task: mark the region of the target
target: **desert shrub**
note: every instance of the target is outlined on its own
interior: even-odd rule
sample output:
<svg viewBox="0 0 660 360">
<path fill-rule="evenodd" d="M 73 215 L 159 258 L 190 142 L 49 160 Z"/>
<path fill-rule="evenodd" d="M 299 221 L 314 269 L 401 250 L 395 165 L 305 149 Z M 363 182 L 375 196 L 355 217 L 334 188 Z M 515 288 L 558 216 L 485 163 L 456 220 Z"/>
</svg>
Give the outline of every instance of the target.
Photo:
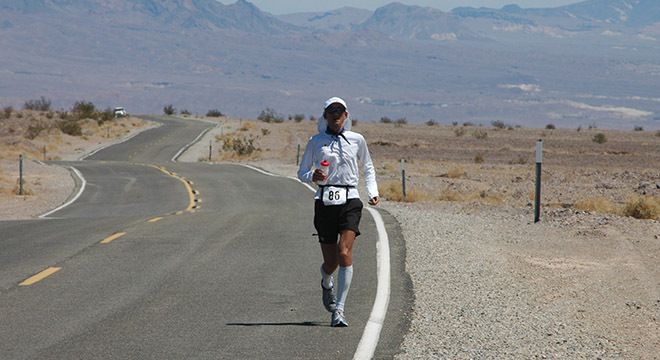
<svg viewBox="0 0 660 360">
<path fill-rule="evenodd" d="M 14 195 L 34 195 L 35 193 L 29 185 L 25 178 L 23 179 L 22 183 L 22 187 L 23 193 L 21 194 L 21 182 L 20 178 L 16 180 L 16 183 L 12 191 Z"/>
<path fill-rule="evenodd" d="M 634 126 L 634 131 L 643 131 L 643 126 Z"/>
<path fill-rule="evenodd" d="M 433 119 L 431 119 L 427 121 L 426 124 L 428 126 L 433 126 L 437 125 L 437 122 Z"/>
<path fill-rule="evenodd" d="M 164 114 L 169 115 L 173 115 L 176 111 L 176 110 L 172 104 L 167 104 L 169 105 L 165 105 L 163 109 Z"/>
<path fill-rule="evenodd" d="M 382 197 L 390 201 L 403 202 L 403 192 L 402 185 L 401 181 L 393 180 L 386 183 L 378 190 Z M 406 189 L 405 202 L 417 202 L 425 200 L 426 196 L 423 191 L 415 189 Z"/>
<path fill-rule="evenodd" d="M 294 121 L 297 123 L 299 123 L 304 120 L 305 116 L 304 114 L 295 114 L 293 117 Z M 356 121 L 356 119 L 353 119 L 353 123 L 357 122 Z"/>
<path fill-rule="evenodd" d="M 259 120 L 268 123 L 281 123 L 285 120 L 284 119 L 281 115 L 279 115 L 271 108 L 267 107 L 266 109 L 261 111 L 257 118 Z"/>
<path fill-rule="evenodd" d="M 628 199 L 625 204 L 623 210 L 623 215 L 639 219 L 658 219 L 660 216 L 660 199 L 656 197 L 644 196 L 636 196 Z"/>
<path fill-rule="evenodd" d="M 602 133 L 598 133 L 593 136 L 592 141 L 597 142 L 595 143 L 601 144 L 605 143 L 607 140 L 606 136 Z"/>
<path fill-rule="evenodd" d="M 209 110 L 206 115 L 208 117 L 221 117 L 225 115 L 220 111 L 217 109 L 211 109 L 213 110 Z"/>
<path fill-rule="evenodd" d="M 246 132 L 251 130 L 256 129 L 256 127 L 252 122 L 248 121 L 247 121 L 243 123 L 242 124 L 238 129 L 240 131 Z"/>
<path fill-rule="evenodd" d="M 475 156 L 474 161 L 475 163 L 480 164 L 484 162 L 483 154 L 479 153 L 478 152 Z"/>
<path fill-rule="evenodd" d="M 574 206 L 578 210 L 583 210 L 594 211 L 604 213 L 616 213 L 616 206 L 613 200 L 609 198 L 605 197 L 595 197 L 593 198 L 582 198 L 577 201 Z"/>
<path fill-rule="evenodd" d="M 35 139 L 42 131 L 48 128 L 47 124 L 45 121 L 32 118 L 31 118 L 26 132 L 25 137 L 31 140 Z"/>
<path fill-rule="evenodd" d="M 454 121 L 452 122 L 452 126 L 457 126 L 458 124 L 458 122 Z"/>
<path fill-rule="evenodd" d="M 50 100 L 46 100 L 45 97 L 41 96 L 40 99 L 35 99 L 26 101 L 22 107 L 26 110 L 48 111 L 49 111 L 51 106 L 51 102 Z"/>
<path fill-rule="evenodd" d="M 94 119 L 94 120 L 98 119 L 98 115 L 96 111 L 95 105 L 91 102 L 87 102 L 83 100 L 84 101 L 76 101 L 70 112 L 79 120 L 82 119 Z"/>
<path fill-rule="evenodd" d="M 407 124 L 407 120 L 404 116 L 404 118 L 400 118 L 395 121 L 395 124 L 399 125 L 403 125 Z"/>
<path fill-rule="evenodd" d="M 474 126 L 474 124 L 470 122 L 464 122 L 463 125 L 465 127 Z"/>
<path fill-rule="evenodd" d="M 458 164 L 448 170 L 447 175 L 450 178 L 459 178 L 465 176 L 466 174 L 462 165 Z"/>
<path fill-rule="evenodd" d="M 660 130 L 656 132 L 655 136 L 660 138 Z"/>
<path fill-rule="evenodd" d="M 269 135 L 270 134 L 270 130 L 265 128 L 262 128 L 261 131 L 263 136 Z"/>
<path fill-rule="evenodd" d="M 359 121 L 357 117 L 355 118 L 351 117 L 351 122 L 353 126 L 357 125 Z"/>
<path fill-rule="evenodd" d="M 82 132 L 82 128 L 77 119 L 69 119 L 68 120 L 64 120 L 57 122 L 57 124 L 59 128 L 63 133 L 74 136 L 82 136 L 83 134 Z"/>
<path fill-rule="evenodd" d="M 503 129 L 507 127 L 507 125 L 502 121 L 498 120 L 496 121 L 492 121 L 491 124 L 494 127 L 498 129 Z"/>
<path fill-rule="evenodd" d="M 3 117 L 6 119 L 9 119 L 14 109 L 12 106 L 7 106 L 3 108 L 3 112 L 1 114 L 0 112 L 1 117 L 0 118 Z"/>
<path fill-rule="evenodd" d="M 483 130 L 475 130 L 473 134 L 473 135 L 476 139 L 483 140 L 487 138 L 488 136 L 488 135 L 487 131 Z"/>
<path fill-rule="evenodd" d="M 314 115 L 310 115 L 309 118 L 310 121 L 316 121 L 316 119 Z"/>
<path fill-rule="evenodd" d="M 582 125 L 578 126 L 577 131 L 578 132 L 580 132 L 582 130 L 582 126 L 580 126 Z"/>
<path fill-rule="evenodd" d="M 257 148 L 254 143 L 257 138 L 251 137 L 233 137 L 231 133 L 222 137 L 223 145 L 221 151 L 234 153 L 234 154 L 242 157 L 249 156 L 261 151 L 261 149 Z"/>
<path fill-rule="evenodd" d="M 463 137 L 461 136 L 465 135 L 466 131 L 464 128 L 456 128 L 454 131 L 456 137 Z"/>
<path fill-rule="evenodd" d="M 380 123 L 384 123 L 387 124 L 392 123 L 392 121 L 389 117 L 385 116 L 384 116 L 380 118 Z"/>
<path fill-rule="evenodd" d="M 191 113 L 186 109 L 184 109 L 180 111 L 180 114 L 183 115 L 191 115 Z"/>
<path fill-rule="evenodd" d="M 556 129 L 555 125 L 550 123 L 551 124 L 548 124 L 544 127 L 547 129 L 552 130 Z"/>
<path fill-rule="evenodd" d="M 114 110 L 109 107 L 108 107 L 103 111 L 98 113 L 97 125 L 101 125 L 107 121 L 112 121 L 114 118 Z"/>
<path fill-rule="evenodd" d="M 436 197 L 436 200 L 442 201 L 461 202 L 466 201 L 466 197 L 456 190 L 446 189 L 442 191 L 441 191 L 439 195 Z"/>
</svg>

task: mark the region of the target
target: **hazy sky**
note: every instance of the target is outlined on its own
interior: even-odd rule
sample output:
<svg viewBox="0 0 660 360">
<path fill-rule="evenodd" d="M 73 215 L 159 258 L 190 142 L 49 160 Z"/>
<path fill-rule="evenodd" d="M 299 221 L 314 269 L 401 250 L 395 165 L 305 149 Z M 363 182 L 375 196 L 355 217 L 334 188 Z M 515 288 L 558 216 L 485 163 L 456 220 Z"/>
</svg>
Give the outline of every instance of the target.
<svg viewBox="0 0 660 360">
<path fill-rule="evenodd" d="M 395 1 L 396 0 L 339 0 L 335 1 L 319 0 L 247 0 L 262 10 L 276 15 L 300 12 L 321 11 L 332 10 L 345 6 L 349 6 L 371 10 L 375 9 Z M 523 8 L 539 8 L 556 7 L 579 2 L 582 0 L 398 0 L 398 2 L 408 5 L 414 5 L 426 7 L 431 7 L 446 11 L 462 6 L 500 8 L 509 4 L 516 4 Z M 234 3 L 236 0 L 220 0 L 221 3 L 226 4 Z"/>
</svg>

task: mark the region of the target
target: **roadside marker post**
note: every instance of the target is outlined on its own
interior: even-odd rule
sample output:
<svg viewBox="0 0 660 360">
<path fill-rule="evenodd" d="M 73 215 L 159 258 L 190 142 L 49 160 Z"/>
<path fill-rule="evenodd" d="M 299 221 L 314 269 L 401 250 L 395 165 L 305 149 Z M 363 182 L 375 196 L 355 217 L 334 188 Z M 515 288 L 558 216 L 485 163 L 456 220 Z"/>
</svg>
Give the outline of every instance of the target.
<svg viewBox="0 0 660 360">
<path fill-rule="evenodd" d="M 24 194 L 23 189 L 23 156 L 21 153 L 19 156 L 19 184 L 20 182 L 19 189 L 19 195 L 23 195 Z"/>
<path fill-rule="evenodd" d="M 301 138 L 302 137 L 298 136 L 297 150 L 296 165 L 297 167 L 299 164 L 300 150 L 301 142 Z"/>
<path fill-rule="evenodd" d="M 403 202 L 405 202 L 406 195 L 405 176 L 405 158 L 403 158 L 401 159 L 402 177 L 402 186 Z"/>
<path fill-rule="evenodd" d="M 209 143 L 209 162 L 211 162 L 212 158 L 212 141 L 210 138 Z"/>
<path fill-rule="evenodd" d="M 542 157 L 542 152 L 543 144 L 542 139 L 538 139 L 536 146 L 536 177 L 535 200 L 535 210 L 534 221 L 535 223 L 539 222 L 540 214 L 541 185 L 541 179 Z"/>
</svg>

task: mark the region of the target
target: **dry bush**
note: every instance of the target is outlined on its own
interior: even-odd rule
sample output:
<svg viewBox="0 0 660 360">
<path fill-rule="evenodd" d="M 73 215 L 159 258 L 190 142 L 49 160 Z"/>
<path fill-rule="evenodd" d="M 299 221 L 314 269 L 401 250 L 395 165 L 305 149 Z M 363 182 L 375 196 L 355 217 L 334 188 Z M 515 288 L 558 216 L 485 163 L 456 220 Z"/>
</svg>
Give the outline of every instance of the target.
<svg viewBox="0 0 660 360">
<path fill-rule="evenodd" d="M 246 131 L 254 130 L 256 129 L 256 125 L 249 121 L 247 121 L 242 124 L 242 126 L 237 130 L 245 132 Z"/>
<path fill-rule="evenodd" d="M 391 201 L 403 202 L 403 196 L 402 185 L 401 181 L 393 180 L 386 183 L 379 188 L 379 194 L 384 198 Z M 427 197 L 423 191 L 415 189 L 406 189 L 406 193 L 405 202 L 415 202 L 424 201 Z"/>
<path fill-rule="evenodd" d="M 483 140 L 487 139 L 488 135 L 487 131 L 483 130 L 475 130 L 473 133 L 473 135 L 476 139 Z"/>
<path fill-rule="evenodd" d="M 600 144 L 607 142 L 607 140 L 606 136 L 602 133 L 597 133 L 597 134 L 593 136 L 592 141 L 597 143 Z"/>
<path fill-rule="evenodd" d="M 34 192 L 25 179 L 23 179 L 23 193 L 22 195 L 34 195 Z M 20 193 L 20 179 L 16 179 L 16 184 L 12 190 L 12 194 L 17 195 L 21 195 Z"/>
<path fill-rule="evenodd" d="M 639 219 L 660 219 L 660 199 L 656 197 L 646 196 L 635 196 L 628 199 L 625 204 L 623 210 L 623 215 Z"/>
<path fill-rule="evenodd" d="M 460 178 L 466 175 L 462 165 L 458 164 L 448 170 L 447 175 L 450 178 Z"/>
<path fill-rule="evenodd" d="M 261 149 L 256 146 L 255 143 L 258 138 L 254 137 L 242 137 L 239 133 L 233 132 L 222 135 L 216 135 L 215 137 L 217 141 L 222 141 L 222 147 L 219 151 L 219 154 L 222 160 L 245 160 L 256 159 L 261 156 Z"/>
<path fill-rule="evenodd" d="M 459 192 L 455 190 L 448 189 L 444 189 L 436 198 L 436 200 L 442 201 L 461 202 L 466 201 L 466 197 Z"/>
<path fill-rule="evenodd" d="M 612 199 L 605 197 L 593 197 L 591 198 L 582 198 L 577 201 L 574 206 L 578 210 L 595 211 L 595 212 L 615 214 L 617 213 L 617 209 L 616 205 Z"/>
</svg>

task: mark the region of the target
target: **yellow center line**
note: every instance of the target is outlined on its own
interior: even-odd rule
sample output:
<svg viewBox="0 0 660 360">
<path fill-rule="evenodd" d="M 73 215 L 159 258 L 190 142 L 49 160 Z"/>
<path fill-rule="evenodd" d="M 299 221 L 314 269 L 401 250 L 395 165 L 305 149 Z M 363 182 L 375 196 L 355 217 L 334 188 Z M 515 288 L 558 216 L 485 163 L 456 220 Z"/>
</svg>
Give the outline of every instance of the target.
<svg viewBox="0 0 660 360">
<path fill-rule="evenodd" d="M 148 220 L 149 224 L 150 223 L 156 222 L 163 219 L 165 217 L 158 217 Z"/>
<path fill-rule="evenodd" d="M 27 279 L 19 284 L 19 286 L 28 286 L 33 284 L 47 277 L 60 270 L 62 269 L 58 267 L 51 267 Z"/>
<path fill-rule="evenodd" d="M 179 180 L 184 184 L 188 192 L 189 196 L 189 204 L 185 211 L 190 212 L 194 212 L 193 208 L 195 205 L 195 200 L 193 190 L 187 180 L 183 178 L 178 176 L 174 173 L 167 171 L 164 167 L 148 164 L 138 164 L 140 165 L 152 167 L 161 171 L 162 172 Z"/>
<path fill-rule="evenodd" d="M 102 244 L 106 244 L 120 237 L 125 235 L 127 233 L 123 232 L 119 232 L 121 233 L 117 233 L 101 241 Z"/>
</svg>

